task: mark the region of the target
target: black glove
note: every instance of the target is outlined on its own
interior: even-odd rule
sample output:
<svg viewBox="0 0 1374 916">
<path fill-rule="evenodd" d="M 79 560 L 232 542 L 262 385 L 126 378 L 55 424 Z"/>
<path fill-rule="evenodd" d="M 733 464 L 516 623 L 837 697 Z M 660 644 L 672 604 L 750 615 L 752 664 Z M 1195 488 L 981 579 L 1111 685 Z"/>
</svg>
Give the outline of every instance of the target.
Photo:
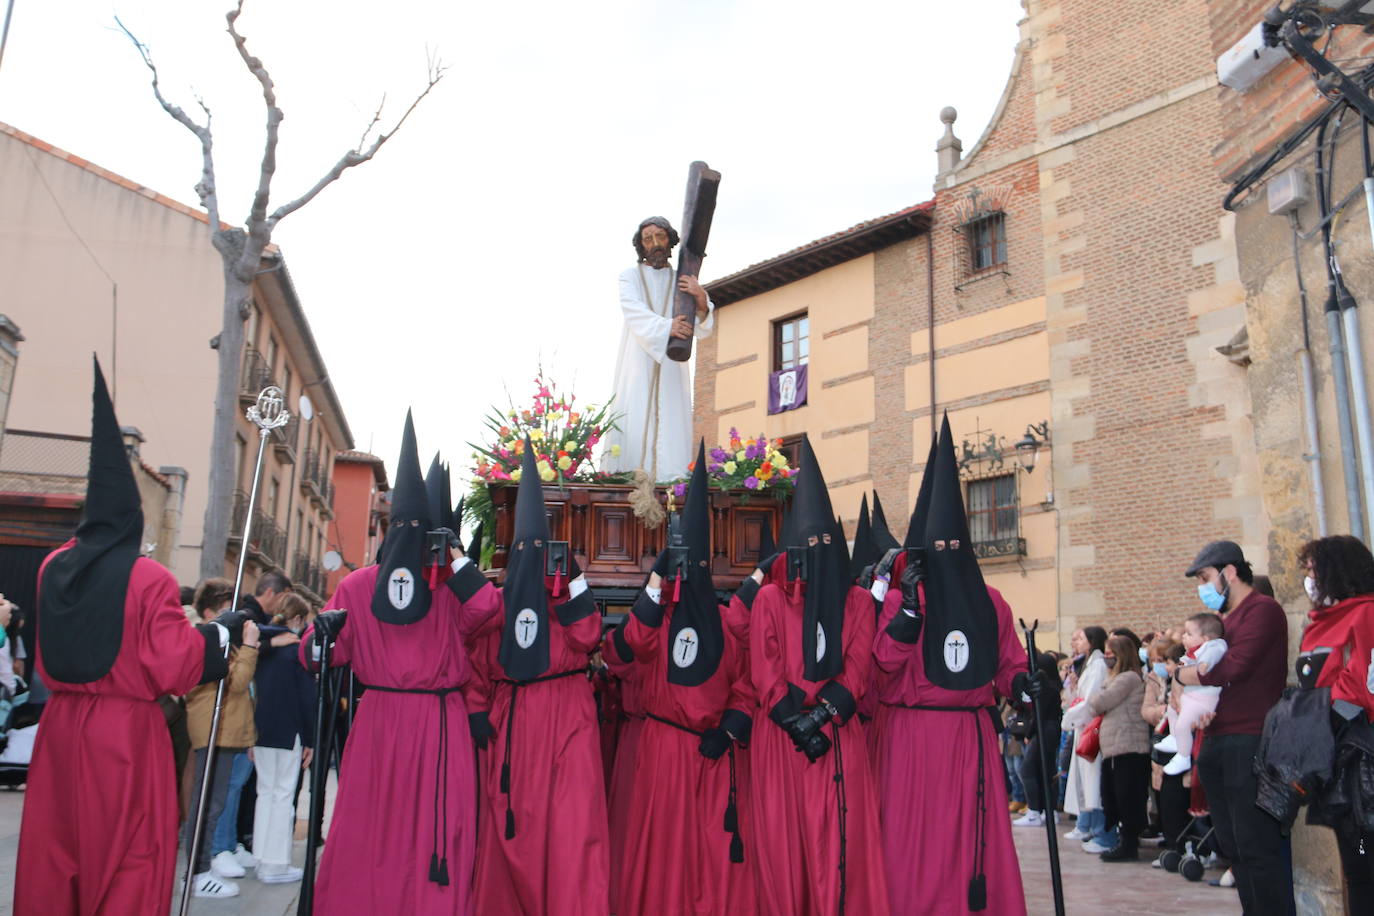
<svg viewBox="0 0 1374 916">
<path fill-rule="evenodd" d="M 471 735 L 477 748 L 484 750 L 488 747 L 490 739 L 496 737 L 487 712 L 476 712 L 469 715 L 469 725 Z"/>
<path fill-rule="evenodd" d="M 801 738 L 797 728 L 801 715 L 784 718 L 780 723 L 793 739 L 797 751 L 805 754 L 810 762 L 815 762 L 831 748 L 831 741 L 824 733 L 815 732 Z"/>
<path fill-rule="evenodd" d="M 875 579 L 875 574 L 876 564 L 871 564 L 864 567 L 857 578 L 856 583 L 866 591 L 870 589 Z"/>
<path fill-rule="evenodd" d="M 213 622 L 225 628 L 229 634 L 229 645 L 236 647 L 242 644 L 243 626 L 251 617 L 246 611 L 223 611 Z"/>
<path fill-rule="evenodd" d="M 336 609 L 323 612 L 318 615 L 314 624 L 315 632 L 321 640 L 332 642 L 336 640 L 344 627 L 347 617 L 347 610 L 341 609 Z"/>
<path fill-rule="evenodd" d="M 732 740 L 724 728 L 717 727 L 705 731 L 702 735 L 698 749 L 700 754 L 708 759 L 713 760 L 719 759 L 728 749 Z"/>
<path fill-rule="evenodd" d="M 893 548 L 888 550 L 882 558 L 876 565 L 873 571 L 873 576 L 875 579 L 881 577 L 889 577 L 897 556 L 901 554 L 901 549 L 897 548 Z"/>
<path fill-rule="evenodd" d="M 670 555 L 668 548 L 664 548 L 659 554 L 650 572 L 655 573 L 659 575 L 660 579 L 666 580 L 668 576 L 669 557 Z"/>
<path fill-rule="evenodd" d="M 1038 670 L 1033 675 L 1025 671 L 1018 672 L 1013 678 L 1011 685 L 1012 697 L 1013 702 L 1020 702 L 1023 695 L 1030 697 L 1032 702 L 1037 702 L 1044 697 L 1052 694 L 1058 688 L 1046 671 Z"/>
<path fill-rule="evenodd" d="M 903 604 L 903 608 L 919 614 L 920 610 L 920 595 L 918 587 L 925 577 L 925 566 L 922 552 L 914 551 L 908 555 L 908 562 L 901 577 L 900 582 Z"/>
</svg>

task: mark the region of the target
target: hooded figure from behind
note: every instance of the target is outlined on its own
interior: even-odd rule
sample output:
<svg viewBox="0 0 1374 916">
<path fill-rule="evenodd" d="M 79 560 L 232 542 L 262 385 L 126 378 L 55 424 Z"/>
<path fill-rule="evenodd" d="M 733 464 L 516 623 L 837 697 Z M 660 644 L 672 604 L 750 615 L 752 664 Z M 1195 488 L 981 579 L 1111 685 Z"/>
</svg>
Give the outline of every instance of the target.
<svg viewBox="0 0 1374 916">
<path fill-rule="evenodd" d="M 220 638 L 234 626 L 228 617 L 192 628 L 181 608 L 178 584 L 169 571 L 139 553 L 144 524 L 139 492 L 100 367 L 94 364 L 89 475 L 83 515 L 75 537 L 45 559 L 38 576 L 37 665 L 52 696 L 46 704 L 29 768 L 16 871 L 15 913 L 166 913 L 169 909 L 176 860 L 178 807 L 172 748 L 159 699 L 220 678 L 228 671 Z"/>
<path fill-rule="evenodd" d="M 428 494 L 420 470 L 413 418 L 408 410 L 392 496 L 390 524 L 379 552 L 377 564 L 379 569 L 375 591 L 371 603 L 371 611 L 381 622 L 397 625 L 408 625 L 423 619 L 430 611 L 433 584 L 425 579 L 424 572 L 431 559 L 427 556 L 427 535 L 433 525 Z"/>
</svg>

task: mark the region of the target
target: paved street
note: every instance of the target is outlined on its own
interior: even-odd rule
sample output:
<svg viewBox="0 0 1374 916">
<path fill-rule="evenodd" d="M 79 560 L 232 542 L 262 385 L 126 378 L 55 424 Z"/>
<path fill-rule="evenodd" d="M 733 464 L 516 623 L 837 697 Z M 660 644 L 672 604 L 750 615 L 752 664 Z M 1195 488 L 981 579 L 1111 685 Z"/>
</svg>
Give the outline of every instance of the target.
<svg viewBox="0 0 1374 916">
<path fill-rule="evenodd" d="M 1111 897 L 1110 910 L 1120 914 L 1156 914 L 1174 916 L 1179 913 L 1240 914 L 1240 908 L 1235 891 L 1186 881 L 1182 876 L 1151 868 L 1146 846 L 1138 863 L 1107 864 L 1079 850 L 1077 844 L 1061 840 L 1061 856 L 1068 913 L 1101 913 L 1105 897 Z M 251 876 L 240 880 L 241 897 L 223 901 L 193 900 L 192 912 L 200 916 L 287 916 L 295 912 L 298 885 L 263 885 L 254 880 Z M 1021 828 L 1014 831 L 1030 915 L 1054 913 L 1045 830 Z M 24 792 L 0 790 L 0 914 L 11 913 L 15 862 Z M 295 864 L 302 864 L 303 843 L 295 846 Z M 1219 877 L 1220 871 L 1208 871 L 1207 879 Z M 328 798 L 335 796 L 332 785 Z"/>
</svg>

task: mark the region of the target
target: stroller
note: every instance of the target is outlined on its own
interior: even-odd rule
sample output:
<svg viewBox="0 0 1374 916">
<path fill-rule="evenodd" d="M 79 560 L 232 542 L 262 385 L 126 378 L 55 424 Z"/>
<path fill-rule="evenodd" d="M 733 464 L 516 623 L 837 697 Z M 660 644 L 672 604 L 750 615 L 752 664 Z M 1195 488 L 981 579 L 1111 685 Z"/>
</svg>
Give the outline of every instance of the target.
<svg viewBox="0 0 1374 916">
<path fill-rule="evenodd" d="M 0 686 L 0 787 L 15 789 L 27 782 L 27 774 L 38 727 L 37 718 L 33 707 L 29 706 L 29 689 L 23 678 L 16 678 L 15 690 Z"/>
<path fill-rule="evenodd" d="M 1207 865 L 1215 860 L 1215 853 L 1203 853 L 1204 848 L 1216 849 L 1215 828 L 1211 825 L 1209 807 L 1195 768 L 1192 777 L 1188 810 L 1190 819 L 1173 841 L 1170 847 L 1161 854 L 1159 864 L 1165 871 L 1182 874 L 1187 881 L 1196 882 L 1203 879 Z M 1194 760 L 1198 759 L 1203 741 L 1203 734 L 1199 731 L 1195 736 L 1191 755 Z M 1152 755 L 1155 762 L 1162 763 L 1159 756 L 1168 756 L 1156 751 Z"/>
</svg>

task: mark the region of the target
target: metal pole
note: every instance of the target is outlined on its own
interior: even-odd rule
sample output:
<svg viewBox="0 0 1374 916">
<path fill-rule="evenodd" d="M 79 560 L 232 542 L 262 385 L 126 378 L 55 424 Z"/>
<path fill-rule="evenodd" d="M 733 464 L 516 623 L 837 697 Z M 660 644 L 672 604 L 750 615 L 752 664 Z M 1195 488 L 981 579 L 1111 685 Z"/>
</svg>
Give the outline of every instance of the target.
<svg viewBox="0 0 1374 916">
<path fill-rule="evenodd" d="M 316 629 L 313 634 L 320 652 L 317 684 L 316 721 L 314 731 L 314 752 L 312 760 L 310 807 L 303 876 L 297 911 L 298 916 L 310 916 L 313 912 L 313 892 L 316 874 L 316 856 L 320 835 L 319 821 L 322 815 L 323 793 L 326 780 L 330 749 L 326 747 L 327 739 L 324 725 L 326 713 L 330 706 L 326 699 L 331 645 Z"/>
<path fill-rule="evenodd" d="M 291 415 L 284 407 L 282 392 L 273 385 L 260 392 L 254 405 L 248 408 L 247 416 L 259 429 L 260 441 L 239 550 L 239 557 L 230 609 L 237 611 L 252 527 L 253 517 L 267 439 L 271 430 L 285 425 Z M 180 916 L 186 916 L 189 906 L 195 865 L 201 846 L 210 793 L 226 678 L 220 680 L 217 686 L 200 792 L 196 810 L 179 910 Z"/>
<path fill-rule="evenodd" d="M 1337 410 L 1337 415 L 1350 533 L 1361 540 L 1365 538 L 1361 493 L 1356 465 L 1354 433 L 1351 418 L 1349 383 L 1343 328 L 1339 309 L 1334 291 L 1328 301 L 1325 316 L 1330 343 L 1329 347 L 1332 365 L 1332 377 Z"/>
<path fill-rule="evenodd" d="M 0 63 L 2 63 L 7 40 L 15 0 L 8 0 L 5 18 L 2 31 L 0 29 Z"/>
<path fill-rule="evenodd" d="M 1054 770 L 1050 763 L 1053 752 L 1047 745 L 1043 704 L 1035 700 L 1034 705 L 1041 768 L 1043 813 L 1048 840 L 1049 856 L 1056 916 L 1065 916 L 1065 906 L 1055 820 L 1056 807 L 1050 801 L 1052 792 L 1057 797 L 1058 789 Z M 1033 634 L 1038 627 L 1038 618 L 1028 628 L 1021 618 L 1020 623 L 1026 638 L 1029 672 L 1031 679 L 1037 676 L 1037 653 Z"/>
</svg>

